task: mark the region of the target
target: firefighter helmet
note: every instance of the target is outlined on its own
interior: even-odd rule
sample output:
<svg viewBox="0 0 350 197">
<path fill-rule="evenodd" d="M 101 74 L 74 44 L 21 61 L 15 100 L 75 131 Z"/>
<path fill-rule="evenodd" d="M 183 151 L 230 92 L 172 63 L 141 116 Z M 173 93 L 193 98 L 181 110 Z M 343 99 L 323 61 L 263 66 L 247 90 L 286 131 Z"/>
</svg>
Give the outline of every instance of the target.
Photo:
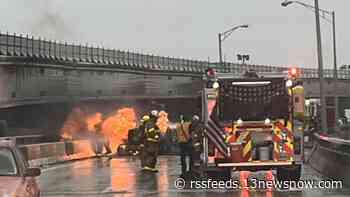
<svg viewBox="0 0 350 197">
<path fill-rule="evenodd" d="M 147 115 L 144 115 L 141 120 L 141 122 L 144 122 L 150 119 L 151 118 Z"/>
<path fill-rule="evenodd" d="M 194 115 L 192 118 L 192 121 L 198 121 L 200 119 L 198 115 Z"/>
<path fill-rule="evenodd" d="M 158 111 L 156 110 L 152 110 L 150 114 L 150 115 L 154 117 L 158 117 Z"/>
</svg>

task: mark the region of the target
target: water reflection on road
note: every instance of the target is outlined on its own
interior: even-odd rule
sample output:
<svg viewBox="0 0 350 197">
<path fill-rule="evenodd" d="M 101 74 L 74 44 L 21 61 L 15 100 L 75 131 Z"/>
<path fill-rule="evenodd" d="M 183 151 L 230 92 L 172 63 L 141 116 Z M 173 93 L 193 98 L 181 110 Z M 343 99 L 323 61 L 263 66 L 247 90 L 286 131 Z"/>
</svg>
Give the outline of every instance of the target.
<svg viewBox="0 0 350 197">
<path fill-rule="evenodd" d="M 179 158 L 174 156 L 161 156 L 158 161 L 159 169 L 159 173 L 149 173 L 140 171 L 139 161 L 134 158 L 116 158 L 112 159 L 104 158 L 80 161 L 53 166 L 43 170 L 43 173 L 39 179 L 43 196 L 160 196 L 164 197 L 173 196 L 213 196 L 217 197 L 226 196 L 251 197 L 288 197 L 321 196 L 332 196 L 343 197 L 350 195 L 350 191 L 345 189 L 329 190 L 330 191 L 312 189 L 296 190 L 277 190 L 259 189 L 255 190 L 251 189 L 233 190 L 206 190 L 208 191 L 188 189 L 180 190 L 175 188 L 174 183 L 178 176 L 180 171 L 180 165 Z M 322 180 L 323 178 L 309 167 L 305 166 L 303 173 L 303 179 L 314 179 Z M 264 172 L 251 174 L 258 179 L 264 179 Z M 233 179 L 239 179 L 239 173 L 234 173 Z"/>
</svg>

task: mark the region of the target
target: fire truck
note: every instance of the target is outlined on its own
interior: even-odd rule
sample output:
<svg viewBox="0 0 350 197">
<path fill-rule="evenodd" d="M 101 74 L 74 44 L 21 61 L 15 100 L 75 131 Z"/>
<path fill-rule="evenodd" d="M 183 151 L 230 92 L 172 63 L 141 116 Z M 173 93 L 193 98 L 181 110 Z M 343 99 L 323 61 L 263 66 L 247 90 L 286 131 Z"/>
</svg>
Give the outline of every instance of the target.
<svg viewBox="0 0 350 197">
<path fill-rule="evenodd" d="M 232 172 L 246 170 L 251 171 L 276 170 L 277 180 L 296 180 L 300 178 L 302 164 L 304 159 L 303 138 L 302 118 L 304 111 L 304 95 L 302 83 L 298 77 L 300 73 L 299 69 L 294 68 L 278 73 L 258 73 L 251 70 L 241 74 L 225 73 L 217 73 L 214 69 L 210 68 L 203 77 L 203 88 L 201 92 L 203 131 L 204 129 L 203 148 L 201 157 L 200 172 L 208 177 L 229 178 Z"/>
</svg>

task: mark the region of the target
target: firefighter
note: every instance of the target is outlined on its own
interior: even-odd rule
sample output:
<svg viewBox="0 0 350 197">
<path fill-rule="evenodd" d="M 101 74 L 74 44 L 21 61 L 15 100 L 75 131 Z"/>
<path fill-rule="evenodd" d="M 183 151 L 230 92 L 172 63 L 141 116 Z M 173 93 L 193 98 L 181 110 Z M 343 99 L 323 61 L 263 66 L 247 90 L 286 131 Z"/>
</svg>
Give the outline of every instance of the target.
<svg viewBox="0 0 350 197">
<path fill-rule="evenodd" d="M 203 132 L 203 128 L 201 122 L 200 124 L 200 120 L 199 116 L 195 115 L 192 118 L 192 119 L 191 123 L 189 127 L 191 147 L 192 148 L 190 160 L 190 169 L 191 173 L 193 171 L 194 163 L 200 160 L 200 156 L 202 148 Z"/>
<path fill-rule="evenodd" d="M 150 116 L 146 115 L 145 115 L 141 118 L 140 122 L 140 126 L 138 128 L 138 133 L 140 140 L 140 149 L 141 153 L 140 156 L 141 168 L 143 169 L 145 167 L 146 153 L 145 148 L 144 150 L 144 145 L 146 141 L 145 129 L 145 125 L 150 118 Z"/>
<path fill-rule="evenodd" d="M 156 168 L 157 159 L 159 150 L 159 145 L 160 131 L 157 125 L 156 125 L 158 117 L 158 111 L 154 110 L 150 112 L 150 118 L 145 124 L 145 134 L 144 153 L 144 157 L 145 157 L 143 170 L 154 172 L 159 172 Z"/>
<path fill-rule="evenodd" d="M 177 126 L 176 129 L 177 135 L 177 139 L 179 146 L 180 150 L 181 164 L 181 176 L 184 177 L 187 173 L 188 172 L 187 168 L 187 164 L 186 159 L 191 156 L 192 148 L 191 150 L 190 139 L 190 135 L 189 130 L 190 122 L 185 122 L 184 118 L 181 114 L 180 118 L 180 122 Z M 192 160 L 190 158 L 190 164 L 189 166 L 193 165 L 191 164 Z"/>
</svg>

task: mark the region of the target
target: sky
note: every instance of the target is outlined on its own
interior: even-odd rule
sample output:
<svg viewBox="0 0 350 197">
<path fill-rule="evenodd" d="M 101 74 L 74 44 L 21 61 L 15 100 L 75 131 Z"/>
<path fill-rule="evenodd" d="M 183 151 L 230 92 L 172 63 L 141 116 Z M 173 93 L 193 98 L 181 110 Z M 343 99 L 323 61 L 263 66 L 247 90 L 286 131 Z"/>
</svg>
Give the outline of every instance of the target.
<svg viewBox="0 0 350 197">
<path fill-rule="evenodd" d="M 281 6 L 282 0 L 152 0 L 21 0 L 0 0 L 0 31 L 4 32 L 28 34 L 52 40 L 58 40 L 100 46 L 149 54 L 200 60 L 218 61 L 218 42 L 217 33 L 225 31 L 236 25 L 249 24 L 249 28 L 237 30 L 223 42 L 223 54 L 225 61 L 237 62 L 236 54 L 249 54 L 251 58 L 249 63 L 254 64 L 284 66 L 294 65 L 315 68 L 317 63 L 315 24 L 315 14 L 310 10 L 298 5 L 291 5 L 286 8 Z M 350 64 L 350 57 L 346 55 L 350 48 L 350 26 L 348 25 L 350 0 L 319 0 L 320 8 L 336 11 L 338 65 Z M 331 24 L 321 19 L 324 68 L 333 68 L 332 31 Z M 314 0 L 299 0 L 313 5 Z"/>
</svg>

